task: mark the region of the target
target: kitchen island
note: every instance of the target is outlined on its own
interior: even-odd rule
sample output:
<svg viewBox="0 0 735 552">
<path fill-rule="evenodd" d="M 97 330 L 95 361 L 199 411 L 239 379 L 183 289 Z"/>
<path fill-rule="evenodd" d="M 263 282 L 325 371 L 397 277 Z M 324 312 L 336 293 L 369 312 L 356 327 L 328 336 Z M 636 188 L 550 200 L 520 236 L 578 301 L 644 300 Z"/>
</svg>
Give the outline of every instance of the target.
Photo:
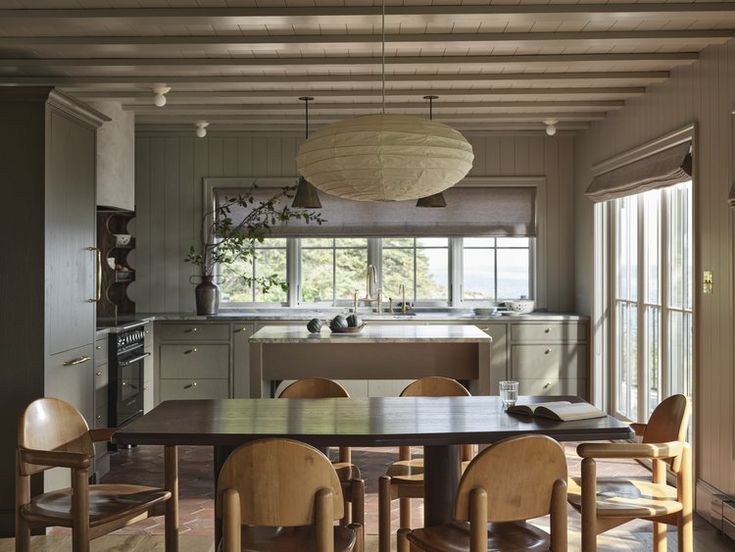
<svg viewBox="0 0 735 552">
<path fill-rule="evenodd" d="M 497 394 L 497 379 L 491 372 L 491 359 L 492 337 L 473 325 L 433 325 L 429 326 L 369 324 L 358 334 L 334 334 L 324 328 L 321 333 L 312 334 L 302 325 L 269 325 L 258 330 L 250 338 L 250 397 L 255 398 L 274 396 L 278 383 L 285 380 L 313 377 L 321 377 L 340 380 L 411 379 L 433 375 L 450 377 L 466 383 L 473 394 Z"/>
</svg>

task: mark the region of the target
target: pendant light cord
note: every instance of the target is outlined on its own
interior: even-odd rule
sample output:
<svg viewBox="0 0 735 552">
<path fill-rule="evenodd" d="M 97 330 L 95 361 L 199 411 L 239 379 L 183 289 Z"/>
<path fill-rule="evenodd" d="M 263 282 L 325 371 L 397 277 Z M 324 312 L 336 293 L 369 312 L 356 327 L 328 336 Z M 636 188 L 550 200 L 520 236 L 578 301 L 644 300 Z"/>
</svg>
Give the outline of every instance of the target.
<svg viewBox="0 0 735 552">
<path fill-rule="evenodd" d="M 385 0 L 382 0 L 381 21 L 381 27 L 382 31 L 381 36 L 381 53 L 382 95 L 382 113 L 384 116 L 386 111 L 385 86 Z"/>
</svg>

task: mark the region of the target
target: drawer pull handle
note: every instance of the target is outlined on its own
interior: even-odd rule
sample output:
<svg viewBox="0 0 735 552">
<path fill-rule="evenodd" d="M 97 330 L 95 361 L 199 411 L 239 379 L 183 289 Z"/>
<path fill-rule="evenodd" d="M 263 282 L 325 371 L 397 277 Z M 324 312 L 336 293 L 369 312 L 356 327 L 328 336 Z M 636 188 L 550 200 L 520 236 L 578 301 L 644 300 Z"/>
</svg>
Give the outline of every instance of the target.
<svg viewBox="0 0 735 552">
<path fill-rule="evenodd" d="M 185 330 L 185 333 L 194 333 L 198 331 L 198 329 L 197 327 L 193 327 Z"/>
<path fill-rule="evenodd" d="M 102 371 L 96 371 L 96 375 L 99 377 L 102 376 Z"/>
<path fill-rule="evenodd" d="M 146 385 L 145 384 L 143 389 L 146 391 L 148 390 L 148 386 Z"/>
<path fill-rule="evenodd" d="M 544 389 L 548 389 L 551 385 L 550 381 L 549 383 L 548 381 L 543 387 Z"/>
<path fill-rule="evenodd" d="M 102 416 L 101 415 L 97 415 L 96 418 L 97 421 L 101 421 L 102 420 Z"/>
<path fill-rule="evenodd" d="M 549 332 L 550 334 L 551 329 L 550 327 L 546 327 L 544 331 L 544 332 L 548 334 Z"/>
<path fill-rule="evenodd" d="M 184 351 L 184 354 L 190 354 L 198 352 L 198 350 L 195 346 L 194 348 Z"/>
<path fill-rule="evenodd" d="M 546 353 L 547 355 L 551 353 L 551 349 L 549 348 L 548 347 L 545 351 L 545 355 Z"/>
<path fill-rule="evenodd" d="M 87 356 L 83 356 L 75 359 L 64 362 L 63 366 L 74 366 L 82 364 L 91 360 L 91 357 Z"/>
<path fill-rule="evenodd" d="M 150 334 L 150 330 L 146 329 L 145 331 L 144 329 L 144 335 L 148 335 Z"/>
<path fill-rule="evenodd" d="M 96 346 L 96 348 L 95 346 L 96 350 L 102 350 L 102 346 Z"/>
<path fill-rule="evenodd" d="M 490 331 L 491 328 L 489 327 L 484 327 L 486 328 L 482 328 L 480 329 L 484 332 L 486 332 Z"/>
<path fill-rule="evenodd" d="M 194 382 L 190 384 L 186 386 L 185 385 L 185 389 L 189 389 L 197 386 L 197 382 Z"/>
<path fill-rule="evenodd" d="M 239 333 L 243 332 L 247 330 L 247 328 L 243 327 L 244 328 L 240 328 L 236 329 L 234 333 Z"/>
</svg>

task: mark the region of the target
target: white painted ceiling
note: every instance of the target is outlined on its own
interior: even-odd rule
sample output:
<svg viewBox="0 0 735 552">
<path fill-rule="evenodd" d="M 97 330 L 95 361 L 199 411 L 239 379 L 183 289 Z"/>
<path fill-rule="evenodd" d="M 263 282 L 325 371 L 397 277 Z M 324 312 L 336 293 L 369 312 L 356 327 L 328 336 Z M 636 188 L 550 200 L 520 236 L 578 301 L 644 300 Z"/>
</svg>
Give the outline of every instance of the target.
<svg viewBox="0 0 735 552">
<path fill-rule="evenodd" d="M 174 124 L 190 127 L 195 120 L 210 120 L 212 129 L 295 130 L 303 127 L 303 106 L 298 97 L 306 94 L 316 97 L 310 108 L 313 127 L 352 115 L 380 112 L 381 18 L 380 1 L 285 0 L 0 0 L 0 86 L 54 85 L 83 100 L 113 100 L 134 111 L 140 125 Z M 644 93 L 647 86 L 665 80 L 675 67 L 694 62 L 704 47 L 729 40 L 735 27 L 735 3 L 654 1 L 611 3 L 595 0 L 535 2 L 464 0 L 386 0 L 386 80 L 388 113 L 427 114 L 425 95 L 435 94 L 434 117 L 462 129 L 543 128 L 543 119 L 557 118 L 560 128 L 579 129 L 624 105 L 627 99 Z M 160 82 L 172 87 L 166 107 L 153 107 L 151 87 Z"/>
</svg>

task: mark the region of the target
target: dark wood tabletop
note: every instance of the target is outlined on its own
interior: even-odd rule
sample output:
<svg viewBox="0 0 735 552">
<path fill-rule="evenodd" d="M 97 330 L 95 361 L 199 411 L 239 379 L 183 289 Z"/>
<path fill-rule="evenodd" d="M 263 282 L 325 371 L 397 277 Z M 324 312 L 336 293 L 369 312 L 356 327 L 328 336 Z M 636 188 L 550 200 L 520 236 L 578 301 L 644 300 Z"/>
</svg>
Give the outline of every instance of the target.
<svg viewBox="0 0 735 552">
<path fill-rule="evenodd" d="M 113 440 L 119 444 L 191 445 L 234 446 L 256 438 L 277 437 L 293 438 L 317 446 L 437 446 L 492 443 L 509 436 L 533 433 L 544 434 L 561 441 L 629 439 L 634 435 L 628 425 L 611 417 L 569 422 L 560 422 L 507 414 L 503 410 L 498 396 L 473 396 L 440 398 L 410 397 L 312 399 L 239 399 L 167 401 L 117 432 Z M 545 397 L 520 397 L 519 403 L 565 400 L 580 401 L 575 397 Z"/>
</svg>

